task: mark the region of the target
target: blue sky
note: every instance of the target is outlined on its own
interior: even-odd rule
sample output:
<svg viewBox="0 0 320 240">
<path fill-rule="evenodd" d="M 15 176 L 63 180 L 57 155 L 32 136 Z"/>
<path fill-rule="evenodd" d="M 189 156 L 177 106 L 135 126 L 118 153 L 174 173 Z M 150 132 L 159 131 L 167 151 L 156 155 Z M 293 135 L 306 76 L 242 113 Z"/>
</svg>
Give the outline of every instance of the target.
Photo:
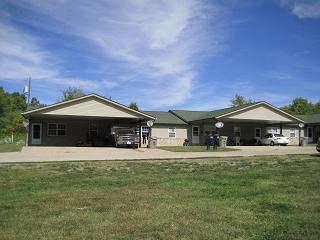
<svg viewBox="0 0 320 240">
<path fill-rule="evenodd" d="M 158 110 L 179 109 L 210 110 L 229 106 L 233 95 L 238 94 L 257 100 L 264 100 L 280 107 L 291 102 L 294 97 L 301 96 L 315 102 L 320 100 L 320 0 L 258 0 L 252 1 L 246 0 L 202 1 L 198 0 L 172 1 L 135 0 L 129 1 L 78 1 L 2 0 L 0 4 L 0 83 L 9 92 L 22 90 L 28 76 L 32 77 L 32 95 L 47 104 L 56 102 L 59 98 L 62 90 L 69 86 L 80 87 L 87 93 L 94 92 L 125 104 L 136 101 L 141 109 Z"/>
</svg>

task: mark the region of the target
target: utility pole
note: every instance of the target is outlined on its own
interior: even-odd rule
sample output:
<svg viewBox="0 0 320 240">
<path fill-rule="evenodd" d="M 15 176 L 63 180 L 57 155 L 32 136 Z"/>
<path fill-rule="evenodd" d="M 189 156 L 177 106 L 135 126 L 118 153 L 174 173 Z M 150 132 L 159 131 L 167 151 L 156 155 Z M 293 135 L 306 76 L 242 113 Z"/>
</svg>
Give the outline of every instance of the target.
<svg viewBox="0 0 320 240">
<path fill-rule="evenodd" d="M 26 97 L 27 109 L 25 110 L 28 110 L 28 106 L 30 105 L 31 87 L 31 77 L 29 76 L 28 80 L 27 78 L 27 83 L 24 87 L 24 91 L 23 89 L 24 94 Z M 30 128 L 29 124 L 30 125 L 29 119 L 25 119 L 24 122 L 24 126 L 26 129 L 26 136 L 25 145 L 28 146 L 29 136 Z"/>
<path fill-rule="evenodd" d="M 26 97 L 26 101 L 28 107 L 30 103 L 31 85 L 31 78 L 30 76 L 27 80 L 27 83 L 24 87 L 24 94 Z"/>
</svg>

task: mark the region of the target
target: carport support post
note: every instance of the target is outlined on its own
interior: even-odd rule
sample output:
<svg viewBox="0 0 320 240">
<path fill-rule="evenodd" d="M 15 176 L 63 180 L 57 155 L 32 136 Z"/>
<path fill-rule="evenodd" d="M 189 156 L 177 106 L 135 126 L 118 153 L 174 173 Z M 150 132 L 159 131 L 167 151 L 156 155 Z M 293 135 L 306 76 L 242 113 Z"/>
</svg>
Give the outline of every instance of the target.
<svg viewBox="0 0 320 240">
<path fill-rule="evenodd" d="M 29 124 L 26 128 L 26 135 L 25 142 L 26 140 L 25 145 L 27 147 L 28 147 L 29 135 L 29 126 L 30 126 Z"/>
<path fill-rule="evenodd" d="M 283 128 L 282 122 L 280 122 L 280 134 L 282 134 Z"/>
<path fill-rule="evenodd" d="M 141 148 L 141 135 L 142 135 L 141 133 L 142 129 L 141 131 L 142 125 L 141 127 L 141 122 L 139 122 L 139 148 Z"/>
<path fill-rule="evenodd" d="M 301 146 L 301 140 L 300 142 L 301 136 L 301 127 L 299 127 L 299 136 L 298 140 L 299 144 L 297 145 Z"/>
</svg>

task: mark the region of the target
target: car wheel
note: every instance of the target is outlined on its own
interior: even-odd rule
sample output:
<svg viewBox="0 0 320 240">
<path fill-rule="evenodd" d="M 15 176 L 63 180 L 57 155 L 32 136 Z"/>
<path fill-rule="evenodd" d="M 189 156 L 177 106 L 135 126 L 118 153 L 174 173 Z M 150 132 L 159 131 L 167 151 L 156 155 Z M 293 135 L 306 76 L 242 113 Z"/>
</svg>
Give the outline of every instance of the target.
<svg viewBox="0 0 320 240">
<path fill-rule="evenodd" d="M 274 142 L 272 140 L 270 143 L 270 146 L 274 146 Z"/>
</svg>

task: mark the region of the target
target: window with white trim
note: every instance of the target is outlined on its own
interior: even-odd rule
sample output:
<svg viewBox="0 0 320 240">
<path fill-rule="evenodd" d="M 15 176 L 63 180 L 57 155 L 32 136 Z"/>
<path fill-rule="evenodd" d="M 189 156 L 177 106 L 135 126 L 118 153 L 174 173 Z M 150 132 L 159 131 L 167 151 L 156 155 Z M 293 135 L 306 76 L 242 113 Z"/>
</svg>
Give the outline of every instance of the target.
<svg viewBox="0 0 320 240">
<path fill-rule="evenodd" d="M 290 138 L 291 137 L 296 137 L 296 132 L 294 128 L 290 128 L 289 131 Z"/>
<path fill-rule="evenodd" d="M 168 132 L 169 138 L 176 138 L 176 128 L 168 128 Z"/>
<path fill-rule="evenodd" d="M 142 126 L 141 132 L 143 137 L 143 135 L 148 136 L 149 134 L 149 127 L 145 126 Z"/>
<path fill-rule="evenodd" d="M 98 125 L 93 123 L 90 123 L 89 128 L 89 136 L 94 137 L 98 136 Z"/>
<path fill-rule="evenodd" d="M 65 136 L 66 134 L 66 125 L 64 124 L 49 123 L 48 126 L 48 130 L 47 135 L 50 136 Z"/>
<path fill-rule="evenodd" d="M 267 128 L 267 133 L 271 133 L 275 134 L 280 133 L 280 128 L 276 127 L 271 127 Z"/>
</svg>

